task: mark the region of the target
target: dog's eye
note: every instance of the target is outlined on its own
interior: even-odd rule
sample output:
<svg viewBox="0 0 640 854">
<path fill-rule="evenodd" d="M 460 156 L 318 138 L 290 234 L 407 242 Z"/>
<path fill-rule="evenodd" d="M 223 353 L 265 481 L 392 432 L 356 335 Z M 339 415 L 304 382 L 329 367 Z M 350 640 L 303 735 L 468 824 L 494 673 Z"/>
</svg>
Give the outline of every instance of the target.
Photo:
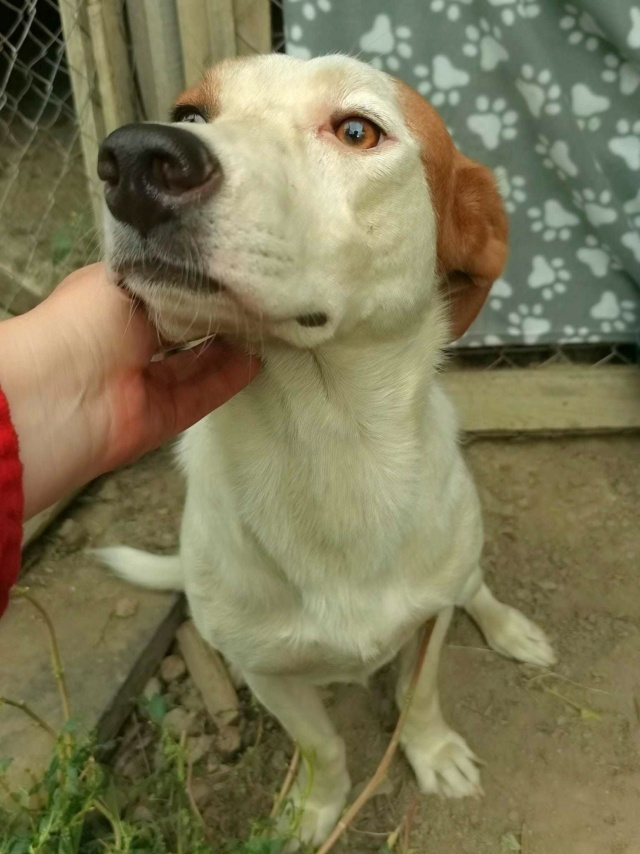
<svg viewBox="0 0 640 854">
<path fill-rule="evenodd" d="M 355 116 L 343 120 L 336 126 L 335 131 L 336 137 L 344 144 L 350 147 L 360 149 L 371 149 L 378 145 L 382 134 L 381 129 L 373 122 L 365 118 Z"/>
<path fill-rule="evenodd" d="M 207 119 L 200 111 L 193 107 L 184 105 L 186 106 L 178 106 L 173 112 L 171 118 L 173 122 L 182 123 L 187 123 L 202 124 L 207 123 Z"/>
</svg>

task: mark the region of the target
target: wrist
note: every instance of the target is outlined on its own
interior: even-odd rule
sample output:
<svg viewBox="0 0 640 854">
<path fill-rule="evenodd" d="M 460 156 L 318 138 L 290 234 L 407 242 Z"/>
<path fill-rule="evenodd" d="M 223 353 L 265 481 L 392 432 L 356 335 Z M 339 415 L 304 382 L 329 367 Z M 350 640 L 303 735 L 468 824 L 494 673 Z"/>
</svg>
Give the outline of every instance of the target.
<svg viewBox="0 0 640 854">
<path fill-rule="evenodd" d="M 95 476 L 101 440 L 96 407 L 90 404 L 97 391 L 92 388 L 85 352 L 74 347 L 73 334 L 64 324 L 56 324 L 55 310 L 46 302 L 26 315 L 2 322 L 0 326 L 0 384 L 8 401 L 12 422 L 18 437 L 22 465 L 26 518 L 53 503 L 65 494 Z"/>
</svg>

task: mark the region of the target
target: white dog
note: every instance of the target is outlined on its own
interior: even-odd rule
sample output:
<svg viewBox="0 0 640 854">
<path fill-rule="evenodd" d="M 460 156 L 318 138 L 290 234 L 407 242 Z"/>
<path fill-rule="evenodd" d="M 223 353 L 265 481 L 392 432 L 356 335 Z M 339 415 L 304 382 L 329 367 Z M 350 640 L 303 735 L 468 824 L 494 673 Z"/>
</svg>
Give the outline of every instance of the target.
<svg viewBox="0 0 640 854">
<path fill-rule="evenodd" d="M 412 672 L 421 628 L 432 617 L 438 618 L 401 742 L 423 790 L 458 797 L 481 791 L 473 751 L 441 718 L 436 684 L 438 659 L 454 605 L 463 606 L 478 623 L 492 648 L 521 661 L 549 666 L 554 655 L 542 631 L 515 610 L 497 601 L 484 583 L 480 563 L 483 536 L 479 500 L 458 448 L 456 419 L 437 379 L 442 347 L 471 323 L 505 261 L 507 225 L 491 172 L 457 152 L 439 116 L 417 93 L 393 78 L 351 58 L 333 56 L 307 61 L 275 55 L 222 62 L 177 101 L 172 124 L 138 124 L 117 130 L 103 143 L 98 169 L 106 183 L 108 259 L 113 270 L 148 307 L 167 340 L 187 342 L 216 332 L 241 338 L 264 359 L 260 376 L 235 398 L 187 432 L 179 448 L 188 486 L 179 556 L 153 556 L 123 547 L 104 550 L 103 557 L 120 575 L 140 585 L 184 590 L 198 630 L 241 672 L 252 690 L 314 761 L 309 792 L 304 768 L 293 792 L 303 807 L 302 837 L 319 844 L 335 826 L 350 788 L 344 745 L 318 697 L 317 686 L 336 681 L 361 681 L 400 654 L 399 702 Z"/>
</svg>

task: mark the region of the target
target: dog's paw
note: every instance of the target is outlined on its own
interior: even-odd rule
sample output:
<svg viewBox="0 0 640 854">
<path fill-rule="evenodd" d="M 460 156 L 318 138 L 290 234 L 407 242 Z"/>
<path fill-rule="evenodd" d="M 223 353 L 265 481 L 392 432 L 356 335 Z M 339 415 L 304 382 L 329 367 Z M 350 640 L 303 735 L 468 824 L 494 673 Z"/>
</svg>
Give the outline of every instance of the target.
<svg viewBox="0 0 640 854">
<path fill-rule="evenodd" d="M 521 662 L 546 667 L 552 666 L 557 660 L 555 653 L 543 630 L 516 609 L 503 604 L 498 614 L 482 622 L 482 629 L 487 643 L 495 650 L 505 656 Z"/>
<path fill-rule="evenodd" d="M 293 836 L 284 848 L 285 854 L 296 852 L 309 846 L 315 847 L 321 845 L 327 838 L 335 826 L 343 810 L 350 787 L 350 780 L 346 775 L 338 781 L 331 792 L 325 789 L 326 795 L 322 797 L 313 792 L 306 798 L 296 784 L 293 788 L 289 801 L 278 819 L 278 833 L 284 837 Z"/>
<path fill-rule="evenodd" d="M 425 734 L 404 746 L 405 753 L 415 773 L 420 788 L 424 793 L 439 794 L 453 798 L 483 795 L 477 758 L 461 736 L 443 724 L 436 734 Z"/>
</svg>

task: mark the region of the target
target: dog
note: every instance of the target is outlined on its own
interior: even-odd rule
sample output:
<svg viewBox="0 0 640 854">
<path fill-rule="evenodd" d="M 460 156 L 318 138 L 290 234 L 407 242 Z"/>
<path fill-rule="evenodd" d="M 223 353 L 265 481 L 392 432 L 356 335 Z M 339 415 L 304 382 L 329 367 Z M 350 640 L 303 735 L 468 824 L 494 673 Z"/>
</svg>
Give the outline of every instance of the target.
<svg viewBox="0 0 640 854">
<path fill-rule="evenodd" d="M 444 722 L 438 701 L 437 664 L 454 606 L 463 607 L 478 624 L 491 648 L 516 660 L 548 667 L 555 656 L 543 632 L 516 610 L 498 601 L 485 584 L 480 563 L 483 534 L 478 496 L 459 449 L 455 414 L 438 381 L 443 349 L 469 326 L 505 265 L 508 223 L 490 170 L 461 155 L 436 111 L 409 86 L 355 59 L 336 55 L 306 61 L 277 54 L 223 61 L 207 72 L 200 83 L 177 99 L 170 123 L 129 125 L 110 134 L 99 151 L 99 174 L 105 183 L 107 260 L 113 274 L 147 307 L 165 340 L 186 343 L 215 333 L 240 340 L 264 362 L 259 376 L 232 400 L 189 430 L 180 440 L 179 457 L 188 485 L 178 556 L 154 556 L 125 547 L 105 548 L 101 558 L 123 577 L 140 586 L 184 591 L 196 626 L 204 639 L 222 653 L 312 762 L 300 771 L 291 796 L 301 811 L 300 836 L 305 843 L 320 844 L 335 826 L 351 787 L 344 747 L 319 697 L 318 687 L 333 682 L 363 682 L 398 656 L 397 703 L 404 699 L 425 621 L 436 618 L 425 661 L 402 735 L 402 746 L 422 791 L 456 797 L 481 793 L 477 760 L 466 742 Z"/>
</svg>

